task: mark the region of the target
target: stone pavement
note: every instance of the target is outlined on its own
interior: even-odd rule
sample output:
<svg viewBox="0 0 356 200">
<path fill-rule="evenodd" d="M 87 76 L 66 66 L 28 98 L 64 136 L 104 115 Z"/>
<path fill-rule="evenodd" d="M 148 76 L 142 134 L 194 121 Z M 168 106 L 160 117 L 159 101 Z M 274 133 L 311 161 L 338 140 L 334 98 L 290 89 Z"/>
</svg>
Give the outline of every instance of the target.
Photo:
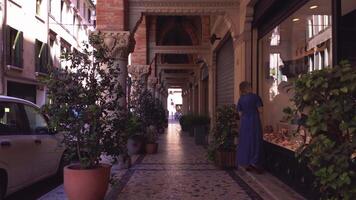
<svg viewBox="0 0 356 200">
<path fill-rule="evenodd" d="M 204 200 L 241 200 L 254 199 L 258 200 L 263 199 L 270 200 L 279 199 L 283 200 L 304 199 L 272 176 L 268 174 L 258 175 L 252 174 L 240 169 L 230 171 L 220 170 L 207 160 L 206 151 L 203 147 L 195 145 L 193 139 L 180 131 L 180 126 L 176 123 L 170 123 L 167 134 L 162 135 L 159 142 L 159 153 L 152 155 L 143 155 L 134 157 L 134 166 L 127 170 L 120 170 L 113 166 L 113 174 L 117 182 L 109 190 L 105 199 L 110 200 L 117 200 L 121 199 L 128 200 L 179 200 L 183 199 Z M 63 185 L 59 187 L 39 199 L 42 200 L 61 200 L 66 199 L 65 195 L 63 191 Z"/>
</svg>

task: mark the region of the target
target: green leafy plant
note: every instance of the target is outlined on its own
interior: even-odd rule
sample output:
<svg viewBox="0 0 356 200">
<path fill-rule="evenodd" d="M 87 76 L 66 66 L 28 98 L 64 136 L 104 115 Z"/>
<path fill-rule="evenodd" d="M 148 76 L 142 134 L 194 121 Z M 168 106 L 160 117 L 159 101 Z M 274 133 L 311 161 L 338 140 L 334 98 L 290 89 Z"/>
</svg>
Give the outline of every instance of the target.
<svg viewBox="0 0 356 200">
<path fill-rule="evenodd" d="M 189 130 L 192 126 L 193 122 L 193 118 L 194 116 L 190 114 L 188 115 L 184 115 L 180 117 L 179 122 L 183 131 L 189 131 Z"/>
<path fill-rule="evenodd" d="M 192 121 L 192 125 L 195 126 L 202 126 L 209 125 L 210 122 L 210 118 L 208 116 L 202 115 L 194 115 Z"/>
<path fill-rule="evenodd" d="M 306 127 L 311 135 L 311 142 L 307 145 L 303 145 L 298 154 L 301 160 L 306 162 L 316 177 L 315 183 L 320 192 L 322 199 L 336 200 L 341 199 L 350 200 L 356 198 L 356 163 L 355 159 L 356 153 L 356 69 L 346 62 L 342 62 L 340 65 L 332 68 L 327 68 L 303 75 L 295 81 L 295 94 L 292 100 L 295 105 L 295 108 L 287 108 L 284 110 L 292 120 L 299 115 L 298 125 Z"/>
<path fill-rule="evenodd" d="M 67 159 L 79 159 L 81 169 L 90 169 L 98 167 L 100 162 L 100 155 L 105 154 L 116 157 L 119 153 L 124 153 L 127 136 L 124 131 L 126 119 L 126 112 L 119 103 L 122 96 L 122 89 L 118 81 L 120 72 L 111 56 L 111 50 L 104 43 L 102 35 L 100 34 L 90 36 L 90 43 L 83 43 L 82 52 L 75 51 L 64 53 L 61 57 L 66 64 L 63 68 L 50 68 L 48 76 L 42 80 L 48 86 L 48 96 L 51 102 L 44 107 L 44 112 L 49 115 L 51 128 L 59 132 L 64 133 L 64 142 L 68 151 Z"/>
<path fill-rule="evenodd" d="M 239 115 L 235 105 L 226 105 L 218 108 L 215 119 L 215 124 L 213 129 L 211 133 L 212 135 L 212 141 L 209 145 L 208 150 L 208 157 L 210 160 L 214 160 L 215 153 L 217 150 L 224 151 L 231 151 L 237 149 L 234 143 L 234 139 L 238 134 L 238 125 Z"/>
<path fill-rule="evenodd" d="M 152 144 L 157 142 L 158 138 L 158 132 L 155 126 L 151 125 L 152 126 L 147 127 L 146 132 L 146 143 L 148 144 Z"/>
<path fill-rule="evenodd" d="M 163 104 L 159 100 L 154 98 L 151 92 L 147 90 L 143 90 L 136 99 L 137 103 L 134 109 L 134 113 L 137 117 L 141 125 L 141 129 L 144 134 L 146 138 L 149 138 L 148 127 L 153 126 L 157 132 L 162 132 L 167 125 L 168 123 L 165 108 L 164 110 Z"/>
</svg>

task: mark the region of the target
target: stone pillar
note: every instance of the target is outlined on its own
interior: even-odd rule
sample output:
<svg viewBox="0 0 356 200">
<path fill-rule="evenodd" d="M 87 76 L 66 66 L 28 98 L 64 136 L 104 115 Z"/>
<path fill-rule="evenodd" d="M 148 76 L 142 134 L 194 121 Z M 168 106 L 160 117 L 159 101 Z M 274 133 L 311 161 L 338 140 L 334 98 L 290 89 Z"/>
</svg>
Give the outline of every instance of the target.
<svg viewBox="0 0 356 200">
<path fill-rule="evenodd" d="M 118 80 L 117 80 L 120 84 L 123 90 L 124 96 L 120 99 L 120 103 L 123 107 L 127 107 L 127 79 L 128 75 L 127 71 L 128 57 L 129 53 L 131 53 L 134 48 L 135 44 L 134 38 L 131 35 L 129 31 L 103 31 L 101 32 L 104 38 L 104 42 L 108 47 L 111 51 L 110 50 L 111 55 L 114 59 L 114 63 L 120 70 L 120 74 Z"/>
<path fill-rule="evenodd" d="M 131 77 L 133 81 L 142 81 L 144 85 L 143 85 L 146 90 L 147 86 L 147 74 L 148 76 L 150 66 L 148 65 L 129 65 L 128 68 L 128 73 L 131 74 Z"/>
</svg>

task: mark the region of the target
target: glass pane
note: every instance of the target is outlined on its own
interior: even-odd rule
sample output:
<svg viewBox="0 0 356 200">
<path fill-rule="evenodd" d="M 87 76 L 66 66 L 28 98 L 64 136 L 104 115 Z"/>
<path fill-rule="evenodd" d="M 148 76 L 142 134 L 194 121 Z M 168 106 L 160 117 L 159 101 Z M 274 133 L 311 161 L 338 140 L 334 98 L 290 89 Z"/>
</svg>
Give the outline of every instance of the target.
<svg viewBox="0 0 356 200">
<path fill-rule="evenodd" d="M 29 122 L 29 126 L 31 133 L 31 134 L 38 135 L 48 134 L 49 133 L 47 123 L 45 119 L 41 113 L 36 109 L 32 107 L 25 105 L 24 104 L 24 108 Z"/>
<path fill-rule="evenodd" d="M 285 132 L 286 130 L 291 131 L 283 112 L 284 108 L 290 106 L 290 99 L 293 95 L 293 80 L 302 74 L 328 67 L 332 62 L 332 46 L 331 1 L 321 0 L 311 0 L 294 13 L 284 20 L 269 33 L 259 40 L 260 67 L 263 74 L 262 79 L 262 96 L 265 106 L 263 115 L 265 127 L 271 127 L 277 133 Z M 291 149 L 296 149 L 292 146 Z"/>
<path fill-rule="evenodd" d="M 356 65 L 356 36 L 355 38 L 356 32 L 356 1 L 352 0 L 342 0 L 341 27 L 340 26 L 341 31 L 340 35 L 341 39 L 341 57 L 342 59 L 346 59 L 352 62 L 352 64 Z"/>
<path fill-rule="evenodd" d="M 0 102 L 0 135 L 16 135 L 21 134 L 24 132 L 26 125 L 19 110 L 18 105 L 15 103 Z"/>
</svg>

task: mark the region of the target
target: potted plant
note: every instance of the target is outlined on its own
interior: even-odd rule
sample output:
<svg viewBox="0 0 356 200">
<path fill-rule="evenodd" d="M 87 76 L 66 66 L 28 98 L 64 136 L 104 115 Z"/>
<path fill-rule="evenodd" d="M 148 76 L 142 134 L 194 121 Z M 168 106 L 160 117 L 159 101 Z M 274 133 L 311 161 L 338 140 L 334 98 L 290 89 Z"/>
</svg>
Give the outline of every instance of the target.
<svg viewBox="0 0 356 200">
<path fill-rule="evenodd" d="M 157 127 L 159 127 L 161 123 L 160 122 L 162 119 L 159 114 L 157 102 L 150 91 L 146 90 L 144 90 L 139 96 L 137 101 L 138 103 L 134 111 L 139 120 L 141 124 L 141 130 L 143 131 L 143 135 L 145 139 L 146 146 L 150 146 L 150 147 L 154 146 L 158 147 L 158 144 L 156 142 L 158 138 L 158 132 Z"/>
<path fill-rule="evenodd" d="M 158 137 L 158 133 L 156 129 L 153 125 L 152 125 L 148 127 L 146 131 L 146 153 L 149 154 L 153 154 L 157 153 L 158 147 L 158 142 L 157 144 Z"/>
<path fill-rule="evenodd" d="M 207 134 L 209 130 L 209 126 L 210 120 L 208 116 L 199 115 L 194 117 L 193 122 L 195 142 L 195 144 L 200 145 L 202 145 L 206 144 L 207 138 Z"/>
<path fill-rule="evenodd" d="M 153 113 L 154 117 L 155 126 L 157 129 L 158 133 L 163 134 L 165 130 L 168 126 L 168 120 L 166 112 L 166 110 L 163 105 L 161 101 L 160 100 L 156 98 L 155 100 L 155 104 L 156 112 Z"/>
<path fill-rule="evenodd" d="M 235 104 L 230 106 L 223 106 L 218 108 L 215 119 L 215 125 L 212 131 L 212 141 L 209 145 L 208 150 L 208 155 L 209 159 L 213 160 L 218 167 L 223 169 L 232 168 L 236 168 L 236 145 L 234 144 L 234 140 L 238 135 L 238 123 L 239 117 Z"/>
<path fill-rule="evenodd" d="M 132 113 L 130 113 L 130 114 L 127 121 L 127 127 L 126 131 L 129 136 L 128 142 L 127 144 L 128 154 L 131 155 L 132 155 L 144 152 L 141 150 L 143 149 L 144 139 L 143 132 L 141 128 L 141 124 L 136 116 Z"/>
<path fill-rule="evenodd" d="M 311 136 L 310 142 L 304 141 L 304 145 L 299 149 L 298 154 L 301 161 L 306 162 L 315 177 L 315 184 L 320 192 L 321 199 L 330 199 L 334 200 L 341 199 L 350 200 L 356 198 L 356 100 L 356 69 L 347 62 L 342 62 L 339 66 L 335 66 L 331 68 L 326 68 L 302 75 L 295 82 L 295 93 L 292 101 L 295 106 L 284 110 L 292 121 L 296 116 L 300 116 L 297 124 L 307 129 Z"/>
<path fill-rule="evenodd" d="M 82 53 L 76 51 L 63 53 L 62 58 L 67 65 L 62 68 L 53 68 L 49 69 L 49 75 L 43 79 L 48 88 L 48 96 L 50 103 L 44 107 L 44 111 L 51 117 L 50 125 L 53 130 L 64 133 L 64 143 L 67 149 L 67 158 L 71 160 L 77 160 L 77 162 L 70 164 L 64 168 L 64 187 L 69 199 L 76 200 L 85 200 L 89 199 L 98 200 L 103 199 L 107 190 L 110 176 L 111 165 L 101 163 L 101 156 L 105 154 L 109 156 L 115 157 L 120 153 L 125 152 L 126 140 L 122 139 L 127 137 L 120 128 L 124 126 L 125 111 L 119 104 L 119 100 L 122 96 L 121 87 L 118 80 L 119 73 L 119 69 L 115 66 L 109 50 L 104 43 L 101 34 L 90 36 L 90 44 L 84 44 Z"/>
</svg>

